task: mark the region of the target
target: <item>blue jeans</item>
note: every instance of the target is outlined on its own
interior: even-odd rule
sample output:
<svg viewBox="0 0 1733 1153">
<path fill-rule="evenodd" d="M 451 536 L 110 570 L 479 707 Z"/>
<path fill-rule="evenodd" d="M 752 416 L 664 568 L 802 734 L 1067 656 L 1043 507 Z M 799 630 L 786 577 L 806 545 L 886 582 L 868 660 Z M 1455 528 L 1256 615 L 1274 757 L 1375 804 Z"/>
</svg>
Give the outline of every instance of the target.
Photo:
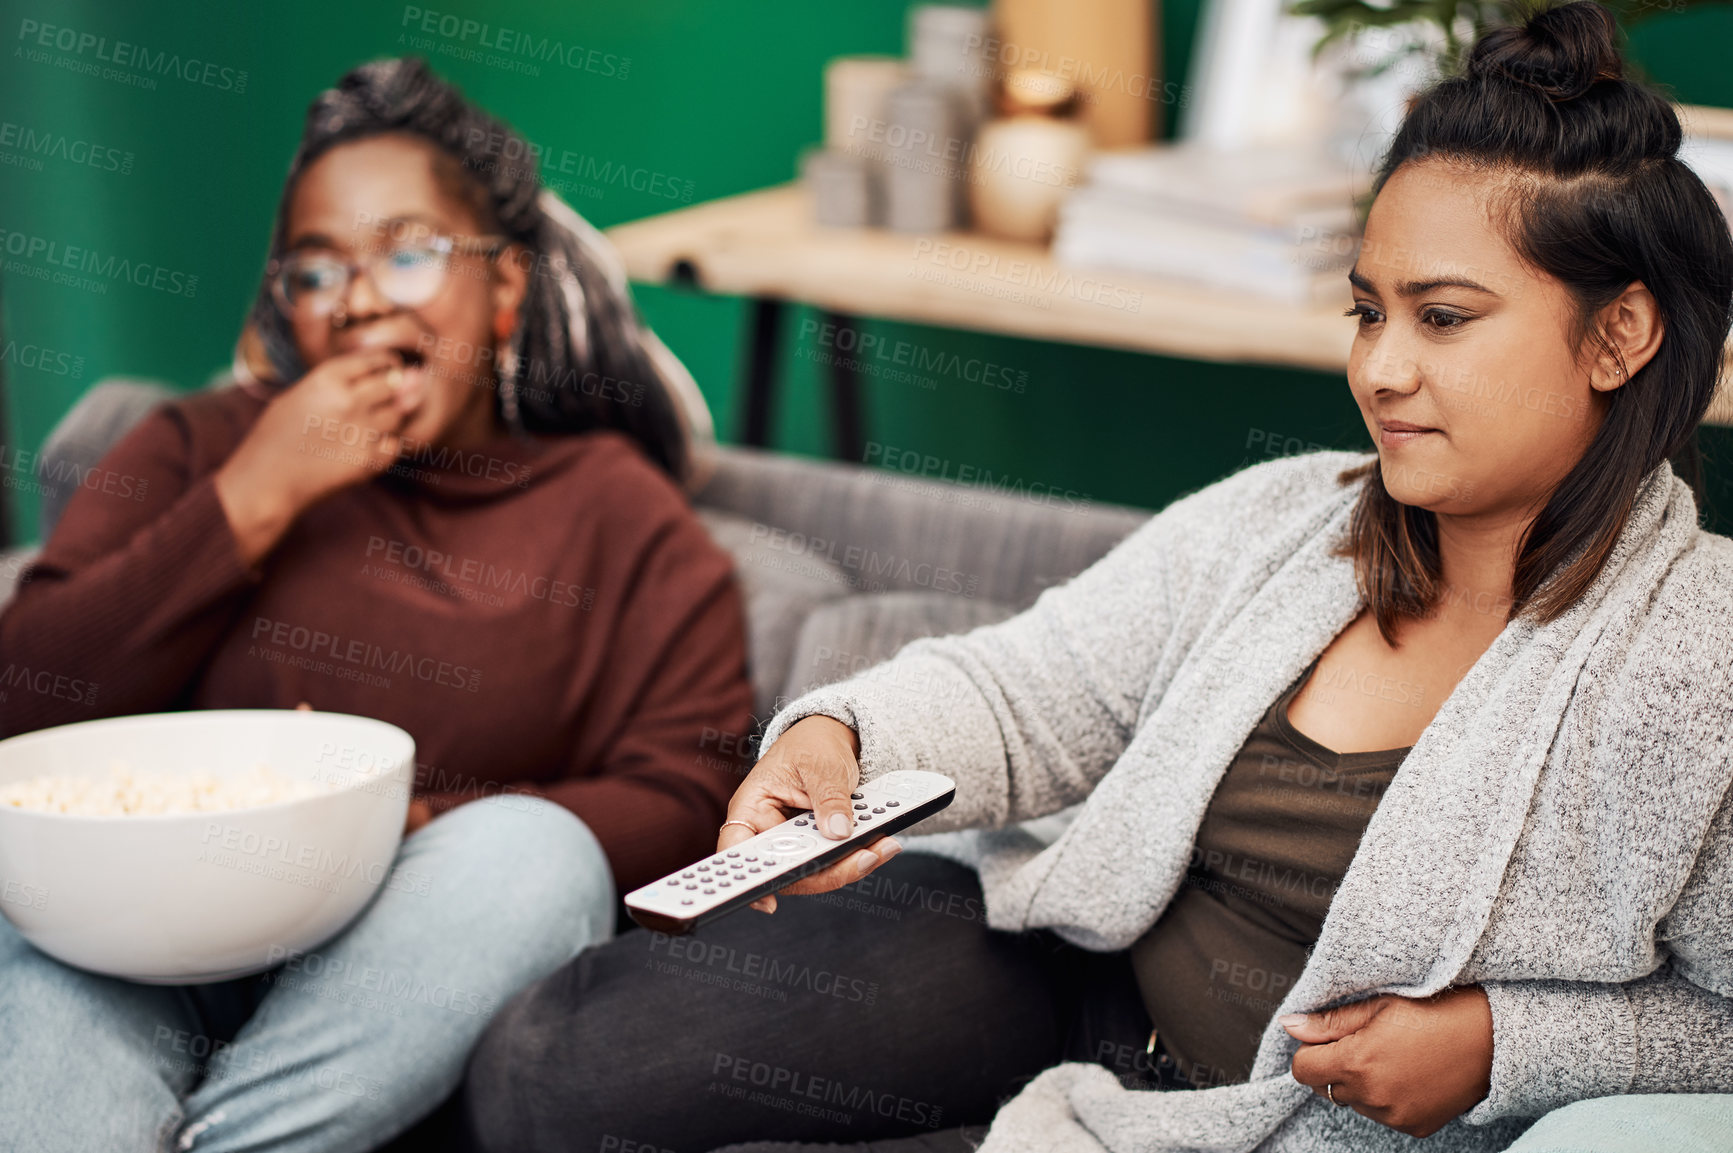
<svg viewBox="0 0 1733 1153">
<path fill-rule="evenodd" d="M 35 950 L 0 918 L 0 1151 L 38 1153 L 244 1153 L 364 1153 L 390 1140 L 436 1106 L 459 1084 L 469 1052 L 495 1011 L 521 989 L 611 935 L 615 898 L 609 865 L 591 830 L 567 810 L 536 798 L 509 795 L 472 802 L 438 818 L 403 841 L 388 882 L 355 922 L 321 948 L 288 958 L 267 979 L 256 1008 L 226 1044 L 186 989 L 138 984 L 72 969 Z"/>
</svg>

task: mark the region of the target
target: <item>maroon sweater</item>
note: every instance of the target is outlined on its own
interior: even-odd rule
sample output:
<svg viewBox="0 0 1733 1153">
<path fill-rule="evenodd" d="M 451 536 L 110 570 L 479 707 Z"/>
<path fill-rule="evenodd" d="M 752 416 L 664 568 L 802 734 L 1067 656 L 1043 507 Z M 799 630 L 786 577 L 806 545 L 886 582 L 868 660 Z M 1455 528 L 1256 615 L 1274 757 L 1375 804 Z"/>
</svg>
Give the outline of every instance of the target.
<svg viewBox="0 0 1733 1153">
<path fill-rule="evenodd" d="M 709 851 L 737 777 L 732 761 L 712 755 L 751 725 L 742 603 L 727 555 L 710 539 L 675 486 L 624 437 L 611 433 L 493 442 L 475 451 L 422 452 L 373 482 L 347 489 L 307 511 L 255 570 L 243 565 L 211 478 L 262 411 L 263 401 L 230 387 L 185 398 L 156 411 L 116 447 L 81 488 L 0 621 L 0 731 L 11 734 L 94 717 L 179 709 L 311 706 L 382 719 L 407 729 L 417 744 L 417 792 L 438 810 L 504 788 L 541 794 L 575 811 L 599 837 L 622 893 Z"/>
</svg>

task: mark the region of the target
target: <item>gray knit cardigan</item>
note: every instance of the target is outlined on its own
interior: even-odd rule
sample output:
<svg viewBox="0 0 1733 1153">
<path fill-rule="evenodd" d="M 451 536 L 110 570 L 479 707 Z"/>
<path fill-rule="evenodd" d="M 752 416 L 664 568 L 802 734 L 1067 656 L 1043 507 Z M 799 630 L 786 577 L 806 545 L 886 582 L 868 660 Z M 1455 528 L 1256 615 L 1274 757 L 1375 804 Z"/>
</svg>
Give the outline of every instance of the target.
<svg viewBox="0 0 1733 1153">
<path fill-rule="evenodd" d="M 1580 1098 L 1624 1093 L 1733 1091 L 1733 540 L 1700 530 L 1690 489 L 1663 462 L 1645 479 L 1627 525 L 1599 576 L 1578 603 L 1548 625 L 1512 621 L 1459 683 L 1411 750 L 1371 820 L 1305 968 L 1277 1012 L 1314 1010 L 1383 993 L 1419 998 L 1455 984 L 1482 984 L 1494 1014 L 1494 1060 L 1489 1097 L 1423 1143 L 1318 1098 L 1288 1075 L 1297 1043 L 1271 1020 L 1247 1083 L 1183 1092 L 1128 1091 L 1105 1067 L 1070 1062 L 1046 1070 L 998 1112 L 983 1153 L 1175 1153 L 1179 1151 L 1490 1151 L 1504 1148 L 1542 1113 Z M 941 771 L 958 780 L 957 801 L 925 829 L 959 829 L 982 879 L 991 927 L 1010 931 L 1047 927 L 1088 949 L 1125 949 L 1154 922 L 1183 880 L 1196 830 L 1221 775 L 1266 708 L 1362 609 L 1351 561 L 1330 554 L 1345 532 L 1358 488 L 1335 478 L 1367 456 L 1329 451 L 1257 465 L 1172 504 L 1095 565 L 1006 622 L 910 645 L 885 666 L 797 699 L 772 721 L 764 747 L 801 716 L 825 713 L 857 728 L 864 779 L 904 766 Z M 1083 802 L 1074 820 L 1050 846 L 1017 824 Z"/>
</svg>

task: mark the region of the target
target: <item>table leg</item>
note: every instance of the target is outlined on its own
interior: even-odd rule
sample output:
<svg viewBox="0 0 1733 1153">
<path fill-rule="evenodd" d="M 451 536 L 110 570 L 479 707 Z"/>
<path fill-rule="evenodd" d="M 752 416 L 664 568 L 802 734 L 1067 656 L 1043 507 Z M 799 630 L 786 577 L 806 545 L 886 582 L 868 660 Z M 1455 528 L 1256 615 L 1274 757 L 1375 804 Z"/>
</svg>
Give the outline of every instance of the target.
<svg viewBox="0 0 1733 1153">
<path fill-rule="evenodd" d="M 748 358 L 740 435 L 741 444 L 754 447 L 768 447 L 771 428 L 781 321 L 785 309 L 784 302 L 774 298 L 760 297 L 753 300 L 749 314 Z"/>
<path fill-rule="evenodd" d="M 838 460 L 861 463 L 864 451 L 864 423 L 860 390 L 860 378 L 853 355 L 834 355 L 830 363 L 833 453 Z M 834 349 L 859 350 L 859 335 L 854 317 L 827 311 L 823 318 L 828 330 L 837 333 Z"/>
</svg>

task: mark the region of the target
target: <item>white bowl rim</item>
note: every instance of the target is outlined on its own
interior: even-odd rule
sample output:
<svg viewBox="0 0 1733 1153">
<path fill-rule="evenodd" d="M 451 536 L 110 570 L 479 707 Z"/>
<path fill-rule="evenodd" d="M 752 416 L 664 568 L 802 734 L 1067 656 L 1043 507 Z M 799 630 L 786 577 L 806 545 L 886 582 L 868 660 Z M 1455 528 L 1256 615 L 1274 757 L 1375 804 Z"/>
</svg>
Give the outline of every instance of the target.
<svg viewBox="0 0 1733 1153">
<path fill-rule="evenodd" d="M 23 744 L 67 730 L 131 722 L 168 725 L 208 719 L 280 718 L 297 716 L 331 718 L 360 722 L 388 731 L 381 735 L 400 737 L 410 750 L 411 790 L 413 789 L 414 739 L 406 730 L 389 722 L 366 716 L 322 710 L 292 709 L 191 709 L 156 713 L 126 714 L 69 723 L 18 734 L 0 740 L 0 751 L 15 743 Z M 187 820 L 208 820 L 214 817 L 265 812 L 335 797 L 374 782 L 362 778 L 320 794 L 222 810 L 144 814 L 74 814 L 0 805 L 0 820 L 6 815 L 76 822 L 124 822 L 130 827 L 143 821 L 160 822 Z M 374 780 L 390 779 L 382 775 Z"/>
</svg>

